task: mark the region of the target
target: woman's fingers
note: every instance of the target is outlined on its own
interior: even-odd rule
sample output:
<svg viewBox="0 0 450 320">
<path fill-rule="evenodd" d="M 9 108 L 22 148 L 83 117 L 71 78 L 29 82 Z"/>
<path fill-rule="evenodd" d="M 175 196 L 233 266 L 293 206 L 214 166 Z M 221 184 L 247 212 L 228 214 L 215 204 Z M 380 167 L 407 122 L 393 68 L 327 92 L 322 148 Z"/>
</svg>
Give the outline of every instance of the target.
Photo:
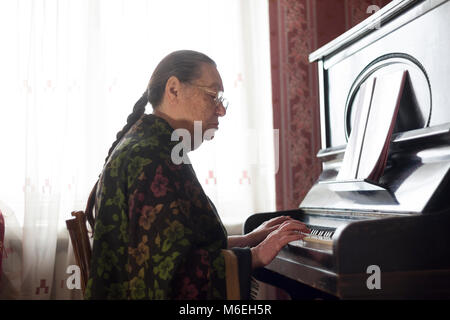
<svg viewBox="0 0 450 320">
<path fill-rule="evenodd" d="M 252 259 L 254 259 L 253 264 L 254 267 L 266 265 L 272 261 L 281 249 L 290 242 L 303 239 L 310 231 L 305 224 L 297 220 L 289 218 L 290 219 L 273 219 L 272 223 L 276 222 L 279 223 L 269 227 L 266 224 L 266 229 L 274 230 L 256 247 L 252 248 Z"/>
<path fill-rule="evenodd" d="M 289 243 L 293 241 L 304 239 L 305 235 L 300 234 L 296 233 L 298 234 L 285 235 L 280 238 L 280 243 L 281 247 L 283 247 Z"/>
<path fill-rule="evenodd" d="M 284 230 L 296 230 L 300 232 L 309 233 L 310 233 L 310 229 L 303 223 L 297 220 L 289 220 L 291 221 L 287 221 L 280 225 L 281 226 L 277 229 Z"/>
<path fill-rule="evenodd" d="M 273 218 L 267 221 L 270 223 L 278 224 L 283 223 L 281 222 L 291 219 L 293 219 L 289 216 L 280 216 Z"/>
<path fill-rule="evenodd" d="M 263 223 L 264 226 L 267 227 L 273 227 L 279 225 L 280 225 L 287 220 L 292 219 L 291 217 L 287 216 L 280 216 L 273 218 Z"/>
<path fill-rule="evenodd" d="M 271 262 L 282 248 L 290 242 L 293 241 L 303 239 L 308 231 L 307 226 L 299 221 L 293 220 L 291 221 L 286 221 L 283 223 L 276 229 L 272 232 L 257 246 L 252 249 L 252 259 L 255 259 L 252 263 L 254 267 L 262 266 L 266 265 Z"/>
<path fill-rule="evenodd" d="M 271 240 L 278 243 L 277 244 L 281 247 L 279 247 L 280 249 L 290 242 L 296 240 L 300 240 L 306 237 L 309 232 L 304 230 L 306 229 L 302 226 L 295 225 L 295 226 L 291 225 L 287 225 L 282 228 L 280 228 L 273 232 L 273 236 Z"/>
<path fill-rule="evenodd" d="M 277 217 L 276 217 L 266 221 L 257 228 L 251 232 L 249 237 L 250 241 L 248 244 L 251 245 L 256 245 L 266 238 L 269 234 L 276 230 L 284 224 L 290 221 L 297 221 L 288 216 L 279 216 Z"/>
<path fill-rule="evenodd" d="M 301 229 L 302 232 L 308 232 L 310 231 L 306 226 L 305 224 L 288 216 L 278 216 L 280 217 L 272 218 L 272 219 L 265 222 L 264 225 L 267 228 L 272 231 L 278 228 L 297 228 Z"/>
</svg>

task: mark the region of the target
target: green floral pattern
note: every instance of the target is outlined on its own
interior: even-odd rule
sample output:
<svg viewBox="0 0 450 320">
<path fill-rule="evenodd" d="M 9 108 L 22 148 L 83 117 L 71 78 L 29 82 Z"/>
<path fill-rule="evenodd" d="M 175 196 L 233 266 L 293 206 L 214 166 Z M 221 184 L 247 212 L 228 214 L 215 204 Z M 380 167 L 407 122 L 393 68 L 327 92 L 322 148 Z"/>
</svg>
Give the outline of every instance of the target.
<svg viewBox="0 0 450 320">
<path fill-rule="evenodd" d="M 94 235 L 93 254 L 89 279 L 85 295 L 86 299 L 225 299 L 226 294 L 224 258 L 219 251 L 226 248 L 226 232 L 213 206 L 203 191 L 190 164 L 174 165 L 170 157 L 172 148 L 179 142 L 171 141 L 172 128 L 163 120 L 152 115 L 144 115 L 127 134 L 112 154 L 101 175 L 96 199 L 97 217 Z"/>
</svg>

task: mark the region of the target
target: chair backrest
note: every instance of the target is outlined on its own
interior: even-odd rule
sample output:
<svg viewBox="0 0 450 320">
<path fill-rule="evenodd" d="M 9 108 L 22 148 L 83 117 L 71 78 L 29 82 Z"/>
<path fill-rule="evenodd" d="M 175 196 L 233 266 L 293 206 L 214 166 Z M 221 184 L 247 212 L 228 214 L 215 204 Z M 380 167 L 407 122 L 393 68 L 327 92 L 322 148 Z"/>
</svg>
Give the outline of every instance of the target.
<svg viewBox="0 0 450 320">
<path fill-rule="evenodd" d="M 72 244 L 76 262 L 80 268 L 81 276 L 81 285 L 83 293 L 84 294 L 89 275 L 89 271 L 92 251 L 87 228 L 86 223 L 86 214 L 82 211 L 75 211 L 71 213 L 75 218 L 66 220 L 66 225 L 69 232 L 70 237 Z"/>
</svg>

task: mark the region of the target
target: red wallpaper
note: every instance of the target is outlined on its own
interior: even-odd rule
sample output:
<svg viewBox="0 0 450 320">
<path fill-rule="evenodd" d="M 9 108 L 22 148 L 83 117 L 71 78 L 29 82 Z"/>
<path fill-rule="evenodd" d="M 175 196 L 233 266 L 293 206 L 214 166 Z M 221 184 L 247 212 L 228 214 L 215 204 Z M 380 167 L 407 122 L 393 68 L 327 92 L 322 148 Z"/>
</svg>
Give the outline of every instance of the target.
<svg viewBox="0 0 450 320">
<path fill-rule="evenodd" d="M 272 84 L 274 128 L 280 130 L 280 148 L 279 170 L 276 176 L 276 188 L 277 210 L 296 209 L 320 174 L 321 166 L 315 156 L 320 148 L 320 130 L 316 64 L 309 63 L 308 58 L 310 53 L 338 36 L 369 16 L 366 12 L 369 5 L 376 5 L 381 8 L 390 1 L 384 0 L 269 0 Z"/>
</svg>

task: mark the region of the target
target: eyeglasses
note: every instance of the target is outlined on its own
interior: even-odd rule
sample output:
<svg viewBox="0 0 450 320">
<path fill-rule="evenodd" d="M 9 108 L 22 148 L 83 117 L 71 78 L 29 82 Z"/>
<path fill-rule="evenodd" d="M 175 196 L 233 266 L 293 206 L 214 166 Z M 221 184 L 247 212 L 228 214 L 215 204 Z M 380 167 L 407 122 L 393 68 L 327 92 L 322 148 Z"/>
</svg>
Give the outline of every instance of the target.
<svg viewBox="0 0 450 320">
<path fill-rule="evenodd" d="M 226 111 L 230 103 L 229 102 L 224 96 L 224 92 L 222 91 L 217 91 L 217 92 L 212 90 L 207 87 L 194 84 L 190 83 L 191 85 L 196 87 L 202 90 L 209 95 L 214 98 L 214 102 L 216 107 L 218 107 L 221 105 L 223 106 Z"/>
</svg>

